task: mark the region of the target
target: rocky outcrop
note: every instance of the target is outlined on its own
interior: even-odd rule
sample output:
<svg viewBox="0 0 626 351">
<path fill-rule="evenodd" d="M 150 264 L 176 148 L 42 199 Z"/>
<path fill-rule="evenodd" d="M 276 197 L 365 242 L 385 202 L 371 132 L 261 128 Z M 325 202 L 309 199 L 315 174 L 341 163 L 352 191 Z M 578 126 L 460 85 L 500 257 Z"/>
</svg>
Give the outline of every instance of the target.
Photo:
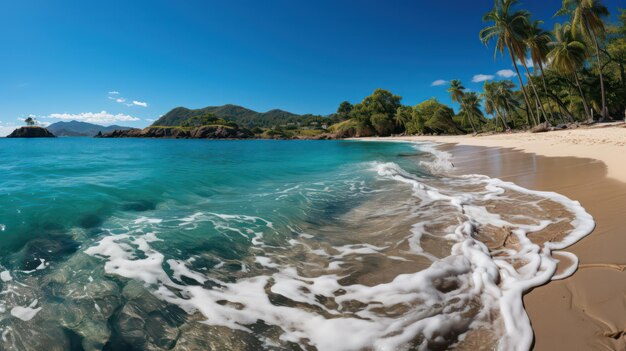
<svg viewBox="0 0 626 351">
<path fill-rule="evenodd" d="M 253 138 L 254 134 L 250 131 L 246 129 L 242 129 L 225 126 L 203 126 L 191 128 L 173 127 L 148 127 L 144 129 L 118 130 L 100 135 L 97 137 L 110 138 L 180 138 L 203 139 L 244 139 Z"/>
<path fill-rule="evenodd" d="M 337 135 L 338 134 L 331 133 L 324 133 L 319 135 L 311 136 L 299 136 L 294 138 L 294 139 L 303 140 L 332 140 L 339 139 L 342 138 Z"/>
<path fill-rule="evenodd" d="M 29 126 L 27 127 L 22 127 L 15 130 L 6 137 L 9 138 L 49 138 L 56 136 L 46 129 L 46 128 L 34 126 Z"/>
</svg>

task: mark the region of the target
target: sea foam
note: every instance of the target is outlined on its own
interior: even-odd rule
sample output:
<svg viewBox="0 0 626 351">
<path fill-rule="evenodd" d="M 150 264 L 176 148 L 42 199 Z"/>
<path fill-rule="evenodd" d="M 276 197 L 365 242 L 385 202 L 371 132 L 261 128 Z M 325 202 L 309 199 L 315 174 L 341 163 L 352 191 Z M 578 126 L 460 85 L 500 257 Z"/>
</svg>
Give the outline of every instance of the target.
<svg viewBox="0 0 626 351">
<path fill-rule="evenodd" d="M 324 245 L 314 233 L 301 233 L 293 237 L 282 248 L 267 244 L 264 233 L 278 230 L 269 220 L 246 214 L 223 214 L 211 212 L 195 212 L 186 217 L 161 220 L 141 217 L 133 222 L 127 233 L 105 236 L 84 252 L 105 259 L 105 272 L 142 282 L 156 296 L 191 313 L 202 313 L 205 324 L 225 327 L 254 334 L 257 322 L 278 328 L 275 333 L 257 335 L 265 344 L 285 347 L 291 343 L 323 350 L 375 350 L 429 349 L 440 347 L 455 347 L 480 330 L 490 330 L 499 350 L 529 350 L 533 339 L 532 329 L 522 302 L 523 292 L 552 280 L 574 273 L 576 266 L 575 256 L 565 253 L 575 263 L 555 277 L 558 260 L 551 255 L 553 251 L 563 249 L 590 233 L 594 227 L 593 218 L 576 202 L 556 193 L 527 190 L 512 183 L 479 175 L 453 176 L 445 175 L 452 167 L 451 156 L 430 144 L 416 146 L 434 157 L 421 163 L 438 176 L 420 177 L 391 162 L 375 162 L 367 165 L 381 180 L 410 189 L 413 201 L 409 207 L 413 222 L 401 241 L 384 245 L 362 242 L 340 245 Z M 224 279 L 224 275 L 217 274 L 225 264 L 220 262 L 211 267 L 198 267 L 194 256 L 183 259 L 168 258 L 155 248 L 161 224 L 196 227 L 201 222 L 209 222 L 226 237 L 234 235 L 248 239 L 253 246 L 252 257 L 243 264 L 237 279 Z M 429 263 L 423 270 L 398 272 L 393 278 L 366 284 L 350 280 L 350 265 L 361 264 L 366 258 L 382 256 L 399 263 L 417 257 Z M 555 225 L 566 229 L 566 235 L 543 242 L 534 238 L 537 233 L 550 232 Z M 425 249 L 424 242 L 428 238 L 450 248 L 445 255 Z M 275 194 L 281 197 L 293 191 L 313 191 L 303 186 L 294 186 Z M 502 235 L 501 243 L 493 243 L 489 235 L 492 231 Z"/>
</svg>

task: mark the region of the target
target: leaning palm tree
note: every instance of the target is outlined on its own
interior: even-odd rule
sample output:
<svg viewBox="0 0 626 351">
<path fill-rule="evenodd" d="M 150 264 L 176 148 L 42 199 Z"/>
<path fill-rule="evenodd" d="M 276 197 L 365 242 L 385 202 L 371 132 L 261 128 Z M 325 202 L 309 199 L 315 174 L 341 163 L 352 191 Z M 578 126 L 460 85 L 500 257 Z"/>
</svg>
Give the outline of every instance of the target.
<svg viewBox="0 0 626 351">
<path fill-rule="evenodd" d="M 502 115 L 500 111 L 503 111 L 503 106 L 501 96 L 498 91 L 501 82 L 492 82 L 486 81 L 483 86 L 483 92 L 481 95 L 485 102 L 484 107 L 486 113 L 495 116 L 495 127 L 497 132 L 498 122 L 499 118 L 502 122 L 504 131 L 510 129 L 506 121 Z"/>
<path fill-rule="evenodd" d="M 539 26 L 544 22 L 540 21 L 532 21 L 526 30 L 526 34 L 524 41 L 529 51 L 531 60 L 535 68 L 538 67 L 540 72 L 544 90 L 548 97 L 548 91 L 545 79 L 544 70 L 544 61 L 549 50 L 548 47 L 548 43 L 552 40 L 551 35 Z M 549 110 L 551 118 L 554 120 L 554 116 L 552 113 L 552 108 L 550 104 L 550 100 L 548 99 Z M 535 90 L 538 100 L 539 98 Z M 545 112 L 543 110 L 545 118 Z M 534 90 L 534 83 L 533 88 Z"/>
<path fill-rule="evenodd" d="M 447 91 L 450 93 L 452 101 L 460 104 L 462 109 L 465 109 L 464 104 L 465 88 L 459 80 L 454 79 L 450 82 L 450 86 Z M 477 133 L 476 129 L 472 120 L 471 116 L 467 118 L 469 118 L 469 122 L 474 133 Z"/>
<path fill-rule="evenodd" d="M 514 12 L 511 8 L 519 2 L 516 0 L 495 0 L 494 8 L 483 16 L 483 22 L 492 22 L 492 24 L 480 31 L 480 39 L 486 46 L 490 41 L 495 40 L 495 55 L 502 54 L 507 49 L 518 77 L 521 89 L 528 109 L 527 114 L 527 119 L 529 115 L 534 122 L 535 120 L 532 107 L 517 64 L 517 59 L 525 63 L 526 47 L 523 41 L 525 28 L 528 26 L 530 14 L 526 11 L 520 10 Z M 530 120 L 526 120 L 530 125 Z"/>
<path fill-rule="evenodd" d="M 460 113 L 463 117 L 463 121 L 469 120 L 471 124 L 474 119 L 478 123 L 484 122 L 484 116 L 482 112 L 480 103 L 480 99 L 477 93 L 473 92 L 465 93 L 462 100 L 463 102 L 462 107 Z"/>
<path fill-rule="evenodd" d="M 554 28 L 553 32 L 555 36 L 555 40 L 550 42 L 548 45 L 551 50 L 547 56 L 553 68 L 563 74 L 573 76 L 576 85 L 580 94 L 587 119 L 591 121 L 591 115 L 583 92 L 581 86 L 577 71 L 583 67 L 587 56 L 587 48 L 581 36 L 576 32 L 571 30 L 571 24 L 567 22 L 562 25 L 557 23 Z"/>
<path fill-rule="evenodd" d="M 507 115 L 509 116 L 508 120 L 512 120 L 512 116 L 515 111 L 521 107 L 521 103 L 516 97 L 515 92 L 514 94 L 515 85 L 512 81 L 508 80 L 498 81 L 496 84 L 496 104 L 503 112 L 504 121 L 507 121 Z"/>
<path fill-rule="evenodd" d="M 600 0 L 563 0 L 562 8 L 558 11 L 556 15 L 562 15 L 566 14 L 570 15 L 571 25 L 571 30 L 584 35 L 589 38 L 595 47 L 600 82 L 602 105 L 601 118 L 606 119 L 608 115 L 602 69 L 602 65 L 599 46 L 598 39 L 604 35 L 605 31 L 605 26 L 602 18 L 610 15 L 607 7 L 602 4 Z"/>
</svg>

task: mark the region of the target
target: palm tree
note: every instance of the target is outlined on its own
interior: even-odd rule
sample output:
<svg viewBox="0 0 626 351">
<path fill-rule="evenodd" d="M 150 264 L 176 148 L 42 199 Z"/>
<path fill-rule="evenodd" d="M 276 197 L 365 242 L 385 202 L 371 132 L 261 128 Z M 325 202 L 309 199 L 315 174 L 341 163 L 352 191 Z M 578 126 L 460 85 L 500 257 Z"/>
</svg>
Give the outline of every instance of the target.
<svg viewBox="0 0 626 351">
<path fill-rule="evenodd" d="M 511 80 L 507 80 L 497 82 L 496 86 L 496 90 L 497 104 L 506 114 L 502 114 L 506 117 L 506 115 L 512 115 L 515 110 L 520 108 L 521 104 L 514 93 L 515 85 Z M 505 122 L 508 119 L 504 118 Z"/>
<path fill-rule="evenodd" d="M 413 109 L 411 106 L 400 106 L 396 111 L 394 118 L 396 125 L 406 130 L 406 127 L 412 117 Z"/>
<path fill-rule="evenodd" d="M 564 74 L 573 76 L 581 98 L 587 119 L 590 120 L 591 116 L 584 94 L 581 87 L 577 71 L 584 65 L 587 54 L 587 48 L 579 34 L 571 30 L 571 24 L 568 22 L 562 25 L 557 23 L 554 28 L 555 40 L 550 42 L 548 45 L 551 50 L 547 56 L 551 63 L 552 67 L 558 71 Z"/>
<path fill-rule="evenodd" d="M 504 130 L 508 130 L 510 129 L 506 121 L 503 117 L 500 111 L 503 110 L 502 97 L 499 93 L 499 87 L 501 84 L 501 82 L 492 82 L 486 81 L 483 86 L 483 92 L 481 95 L 485 102 L 484 108 L 486 113 L 491 115 L 495 115 L 496 129 L 497 131 L 498 121 L 499 118 L 502 121 Z"/>
<path fill-rule="evenodd" d="M 526 30 L 526 36 L 524 41 L 529 51 L 531 60 L 534 67 L 538 67 L 541 75 L 544 91 L 548 97 L 548 92 L 543 68 L 545 59 L 548 52 L 548 44 L 552 39 L 549 33 L 541 28 L 540 25 L 544 22 L 536 20 L 532 22 Z M 550 101 L 548 98 L 548 104 L 550 108 L 550 114 L 553 121 L 555 116 L 552 113 L 552 108 L 550 105 Z"/>
<path fill-rule="evenodd" d="M 469 92 L 464 95 L 462 99 L 463 103 L 460 113 L 463 117 L 463 120 L 468 119 L 470 122 L 475 119 L 477 122 L 481 122 L 484 118 L 481 108 L 480 99 L 477 93 L 473 92 Z"/>
<path fill-rule="evenodd" d="M 479 35 L 482 42 L 487 46 L 490 41 L 495 39 L 495 56 L 498 52 L 502 55 L 506 47 L 508 51 L 518 77 L 520 85 L 528 110 L 528 115 L 535 121 L 530 102 L 525 86 L 517 64 L 517 58 L 525 64 L 526 48 L 523 41 L 524 37 L 524 29 L 528 26 L 530 14 L 526 11 L 520 10 L 512 12 L 512 7 L 519 2 L 516 0 L 495 0 L 494 8 L 483 16 L 483 22 L 493 22 L 493 24 L 481 30 Z"/>
<path fill-rule="evenodd" d="M 595 47 L 601 90 L 602 107 L 601 116 L 602 120 L 607 118 L 607 112 L 605 91 L 599 45 L 598 41 L 598 37 L 603 36 L 605 32 L 605 26 L 602 18 L 610 15 L 607 7 L 602 4 L 600 0 L 563 0 L 562 8 L 558 11 L 556 15 L 570 14 L 571 30 L 582 34 L 591 40 Z"/>
<path fill-rule="evenodd" d="M 447 91 L 450 93 L 452 101 L 460 104 L 462 109 L 465 109 L 464 104 L 465 88 L 459 80 L 454 79 L 450 82 L 450 86 Z M 469 120 L 470 124 L 474 133 L 477 133 L 476 129 L 474 126 L 471 116 L 470 115 Z"/>
</svg>

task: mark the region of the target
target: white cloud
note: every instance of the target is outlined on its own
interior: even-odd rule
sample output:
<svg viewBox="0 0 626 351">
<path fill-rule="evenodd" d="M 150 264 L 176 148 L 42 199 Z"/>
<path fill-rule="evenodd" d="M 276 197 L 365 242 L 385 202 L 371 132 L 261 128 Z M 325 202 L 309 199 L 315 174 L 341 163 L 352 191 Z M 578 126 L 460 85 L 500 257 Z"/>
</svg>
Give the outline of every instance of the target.
<svg viewBox="0 0 626 351">
<path fill-rule="evenodd" d="M 0 125 L 0 137 L 4 137 L 13 132 L 17 127 L 15 126 L 8 126 Z"/>
<path fill-rule="evenodd" d="M 117 103 L 123 104 L 129 107 L 135 106 L 148 107 L 148 103 L 136 100 L 132 100 L 132 102 L 127 102 L 127 98 L 120 96 L 120 93 L 117 91 L 109 91 L 108 94 L 108 99 L 116 102 Z"/>
<path fill-rule="evenodd" d="M 431 83 L 431 86 L 442 86 L 448 83 L 448 81 L 446 80 L 438 79 L 440 80 L 436 80 Z"/>
<path fill-rule="evenodd" d="M 527 67 L 529 68 L 533 68 L 535 66 L 530 58 L 526 58 L 525 61 Z M 518 65 L 522 65 L 521 59 L 520 61 L 519 59 L 516 61 Z"/>
<path fill-rule="evenodd" d="M 26 117 L 23 118 L 19 117 L 15 119 L 21 122 L 17 123 L 11 122 L 4 122 L 0 121 L 0 137 L 4 137 L 14 131 L 16 129 L 25 126 Z M 51 123 L 37 120 L 37 126 L 48 127 Z M 44 116 L 33 115 L 35 114 L 30 114 L 26 116 L 36 119 Z"/>
<path fill-rule="evenodd" d="M 139 118 L 124 114 L 112 114 L 107 112 L 103 110 L 104 111 L 98 112 L 86 112 L 77 114 L 61 113 L 56 113 L 43 117 L 44 118 L 56 119 L 65 120 L 74 120 L 86 122 L 90 123 L 103 124 L 115 122 L 126 121 L 136 121 L 140 120 Z"/>
<path fill-rule="evenodd" d="M 117 97 L 109 96 L 108 99 L 114 101 L 118 103 L 122 103 L 126 102 L 126 99 L 122 97 Z"/>
<path fill-rule="evenodd" d="M 516 74 L 513 70 L 507 69 L 503 69 L 505 70 L 499 70 L 497 73 L 498 76 L 505 78 L 510 78 L 515 76 Z"/>
<path fill-rule="evenodd" d="M 478 75 L 474 75 L 472 79 L 472 82 L 476 83 L 494 79 L 495 78 L 494 75 L 476 74 Z"/>
<path fill-rule="evenodd" d="M 146 118 L 145 121 L 152 122 L 156 121 L 154 119 Z"/>
</svg>

